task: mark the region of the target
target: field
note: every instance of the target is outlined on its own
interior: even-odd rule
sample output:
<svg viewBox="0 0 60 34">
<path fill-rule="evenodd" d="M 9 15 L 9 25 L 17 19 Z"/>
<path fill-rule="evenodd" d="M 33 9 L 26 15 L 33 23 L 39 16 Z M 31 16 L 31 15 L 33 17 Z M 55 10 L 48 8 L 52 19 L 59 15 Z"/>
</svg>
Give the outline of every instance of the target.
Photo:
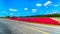
<svg viewBox="0 0 60 34">
<path fill-rule="evenodd" d="M 55 18 L 45 17 L 31 17 L 33 18 L 30 17 L 28 18 L 9 18 L 13 20 L 14 20 L 27 22 L 32 23 L 44 24 L 55 25 L 59 25 L 60 24 L 59 21 L 60 23 L 60 18 L 55 17 L 57 18 L 53 17 Z"/>
<path fill-rule="evenodd" d="M 53 17 L 51 18 L 59 22 L 60 24 L 60 17 Z"/>
</svg>

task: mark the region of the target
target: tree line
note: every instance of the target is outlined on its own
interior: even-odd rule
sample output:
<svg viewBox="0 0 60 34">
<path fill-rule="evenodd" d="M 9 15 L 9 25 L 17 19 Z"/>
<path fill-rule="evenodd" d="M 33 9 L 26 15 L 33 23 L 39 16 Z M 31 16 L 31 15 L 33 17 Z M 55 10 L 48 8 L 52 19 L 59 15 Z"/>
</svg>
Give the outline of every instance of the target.
<svg viewBox="0 0 60 34">
<path fill-rule="evenodd" d="M 13 17 L 9 16 L 1 17 L 0 18 L 15 18 L 20 17 L 18 18 L 25 17 L 60 17 L 60 14 L 50 14 L 46 15 L 39 15 L 27 16 L 11 16 Z"/>
</svg>

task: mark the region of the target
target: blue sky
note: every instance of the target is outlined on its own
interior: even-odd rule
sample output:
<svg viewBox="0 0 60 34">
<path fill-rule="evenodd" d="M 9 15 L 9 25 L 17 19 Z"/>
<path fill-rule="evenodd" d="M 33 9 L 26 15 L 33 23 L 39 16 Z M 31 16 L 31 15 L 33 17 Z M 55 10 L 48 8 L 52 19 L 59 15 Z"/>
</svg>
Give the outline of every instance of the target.
<svg viewBox="0 0 60 34">
<path fill-rule="evenodd" d="M 47 14 L 60 13 L 60 0 L 0 0 L 0 16 L 25 16 L 38 15 L 43 15 Z"/>
</svg>

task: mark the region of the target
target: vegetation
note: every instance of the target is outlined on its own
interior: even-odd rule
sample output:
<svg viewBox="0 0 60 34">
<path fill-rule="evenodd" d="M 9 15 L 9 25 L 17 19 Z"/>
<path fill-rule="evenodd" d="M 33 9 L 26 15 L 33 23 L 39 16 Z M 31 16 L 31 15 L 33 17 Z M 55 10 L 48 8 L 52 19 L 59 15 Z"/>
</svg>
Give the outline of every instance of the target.
<svg viewBox="0 0 60 34">
<path fill-rule="evenodd" d="M 60 17 L 60 14 L 49 14 L 47 15 L 40 15 L 28 16 L 24 16 L 27 17 Z"/>
<path fill-rule="evenodd" d="M 0 18 L 12 18 L 23 17 L 60 17 L 60 14 L 50 14 L 46 15 L 40 15 L 28 16 L 11 16 L 13 17 L 9 16 L 1 17 Z"/>
</svg>

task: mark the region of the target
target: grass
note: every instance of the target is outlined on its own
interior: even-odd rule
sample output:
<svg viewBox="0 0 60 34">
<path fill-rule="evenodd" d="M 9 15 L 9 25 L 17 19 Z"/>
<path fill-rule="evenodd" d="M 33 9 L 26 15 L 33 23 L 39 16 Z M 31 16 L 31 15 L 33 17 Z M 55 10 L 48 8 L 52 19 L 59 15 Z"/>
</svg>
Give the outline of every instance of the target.
<svg viewBox="0 0 60 34">
<path fill-rule="evenodd" d="M 56 20 L 56 21 L 60 22 L 60 17 L 52 17 L 52 19 Z"/>
</svg>

